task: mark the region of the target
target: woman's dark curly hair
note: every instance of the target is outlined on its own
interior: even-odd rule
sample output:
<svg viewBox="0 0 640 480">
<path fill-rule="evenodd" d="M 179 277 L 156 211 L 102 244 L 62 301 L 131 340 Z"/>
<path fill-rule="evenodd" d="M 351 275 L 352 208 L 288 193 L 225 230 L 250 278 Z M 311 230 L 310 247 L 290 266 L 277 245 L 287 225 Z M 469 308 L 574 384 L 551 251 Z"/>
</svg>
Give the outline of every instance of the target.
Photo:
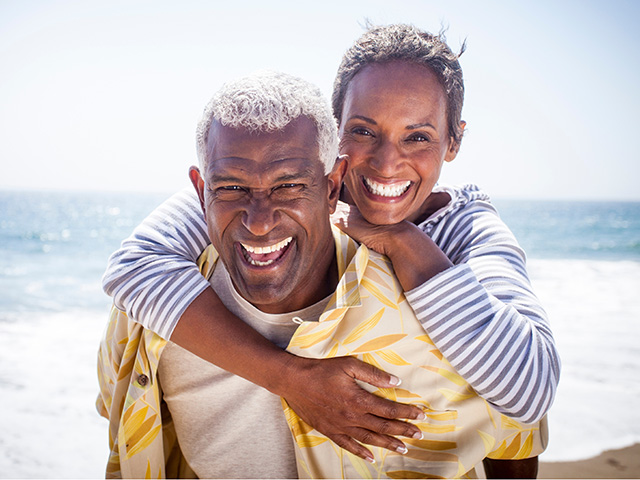
<svg viewBox="0 0 640 480">
<path fill-rule="evenodd" d="M 349 83 L 359 71 L 370 64 L 397 61 L 405 61 L 425 66 L 435 74 L 443 87 L 447 98 L 447 117 L 449 133 L 454 142 L 460 144 L 464 130 L 460 127 L 461 114 L 464 96 L 464 88 L 462 71 L 458 59 L 465 49 L 465 42 L 458 54 L 454 54 L 448 46 L 443 32 L 436 35 L 425 32 L 411 25 L 395 24 L 395 25 L 371 27 L 345 53 L 337 73 L 332 96 L 332 106 L 336 120 L 340 123 L 346 93 Z"/>
</svg>

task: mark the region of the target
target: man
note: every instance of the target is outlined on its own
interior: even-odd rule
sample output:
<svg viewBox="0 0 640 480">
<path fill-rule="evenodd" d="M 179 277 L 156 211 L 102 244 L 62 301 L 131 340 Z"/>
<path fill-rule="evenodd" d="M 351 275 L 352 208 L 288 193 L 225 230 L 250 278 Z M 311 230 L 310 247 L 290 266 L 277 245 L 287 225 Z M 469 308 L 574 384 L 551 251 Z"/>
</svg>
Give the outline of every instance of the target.
<svg viewBox="0 0 640 480">
<path fill-rule="evenodd" d="M 99 372 L 102 393 L 97 407 L 110 421 L 110 455 L 107 476 L 146 477 L 279 478 L 343 476 L 406 476 L 418 472 L 449 476 L 466 474 L 489 453 L 500 458 L 528 458 L 543 450 L 544 434 L 536 427 L 503 422 L 450 367 L 430 342 L 401 294 L 387 260 L 332 228 L 328 216 L 335 210 L 347 162 L 334 163 L 337 156 L 336 127 L 329 108 L 317 89 L 301 80 L 282 74 L 264 74 L 229 83 L 210 101 L 199 128 L 200 171 L 192 167 L 189 174 L 203 206 L 212 247 L 201 256 L 200 267 L 227 308 L 273 342 L 300 355 L 323 357 L 351 354 L 408 378 L 403 388 L 379 389 L 378 394 L 424 408 L 418 424 L 426 438 L 416 435 L 409 448 L 393 452 L 375 450 L 370 465 L 345 453 L 301 421 L 286 404 L 284 416 L 278 397 L 207 362 L 127 319 L 126 315 L 115 308 L 101 346 Z"/>
</svg>

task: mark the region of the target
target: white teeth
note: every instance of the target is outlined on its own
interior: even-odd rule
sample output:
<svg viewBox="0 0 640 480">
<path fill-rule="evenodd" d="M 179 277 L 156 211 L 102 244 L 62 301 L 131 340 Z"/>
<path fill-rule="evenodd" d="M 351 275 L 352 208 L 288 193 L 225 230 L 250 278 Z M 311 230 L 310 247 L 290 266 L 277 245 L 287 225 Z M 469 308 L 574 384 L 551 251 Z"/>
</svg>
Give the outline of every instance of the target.
<svg viewBox="0 0 640 480">
<path fill-rule="evenodd" d="M 288 238 L 276 244 L 268 246 L 262 247 L 255 247 L 242 243 L 241 244 L 242 246 L 247 252 L 255 254 L 267 254 L 275 252 L 283 249 L 292 241 L 292 237 L 288 237 Z M 273 263 L 275 260 L 260 261 L 252 258 L 247 255 L 244 256 L 250 264 L 256 266 L 267 266 Z"/>
<path fill-rule="evenodd" d="M 397 197 L 403 194 L 407 190 L 411 183 L 412 182 L 408 181 L 392 185 L 384 185 L 373 181 L 366 177 L 363 178 L 369 190 L 376 195 L 387 197 Z"/>
</svg>

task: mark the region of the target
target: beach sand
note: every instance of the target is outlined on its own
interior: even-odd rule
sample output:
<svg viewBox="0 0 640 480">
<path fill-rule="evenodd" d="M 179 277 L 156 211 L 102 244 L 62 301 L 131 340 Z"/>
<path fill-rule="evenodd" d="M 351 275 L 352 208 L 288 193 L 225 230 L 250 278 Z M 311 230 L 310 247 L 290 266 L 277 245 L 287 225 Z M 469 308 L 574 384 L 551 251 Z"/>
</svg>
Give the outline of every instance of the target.
<svg viewBox="0 0 640 480">
<path fill-rule="evenodd" d="M 616 450 L 612 450 L 606 451 L 596 457 L 588 459 L 572 462 L 540 462 L 538 478 L 640 478 L 640 443 L 629 447 Z"/>
</svg>

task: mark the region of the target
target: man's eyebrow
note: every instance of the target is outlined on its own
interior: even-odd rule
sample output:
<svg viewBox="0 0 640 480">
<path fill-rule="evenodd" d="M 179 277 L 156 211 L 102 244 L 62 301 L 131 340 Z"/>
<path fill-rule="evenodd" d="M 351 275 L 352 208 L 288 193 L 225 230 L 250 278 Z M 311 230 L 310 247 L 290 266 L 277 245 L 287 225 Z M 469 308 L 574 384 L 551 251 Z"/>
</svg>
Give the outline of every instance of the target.
<svg viewBox="0 0 640 480">
<path fill-rule="evenodd" d="M 241 183 L 244 181 L 238 177 L 231 175 L 223 175 L 213 173 L 208 178 L 208 183 Z"/>
<path fill-rule="evenodd" d="M 278 176 L 274 179 L 275 182 L 284 183 L 301 179 L 311 178 L 315 176 L 315 173 L 310 169 L 306 168 L 302 170 L 292 173 L 283 173 L 282 175 Z"/>
</svg>

